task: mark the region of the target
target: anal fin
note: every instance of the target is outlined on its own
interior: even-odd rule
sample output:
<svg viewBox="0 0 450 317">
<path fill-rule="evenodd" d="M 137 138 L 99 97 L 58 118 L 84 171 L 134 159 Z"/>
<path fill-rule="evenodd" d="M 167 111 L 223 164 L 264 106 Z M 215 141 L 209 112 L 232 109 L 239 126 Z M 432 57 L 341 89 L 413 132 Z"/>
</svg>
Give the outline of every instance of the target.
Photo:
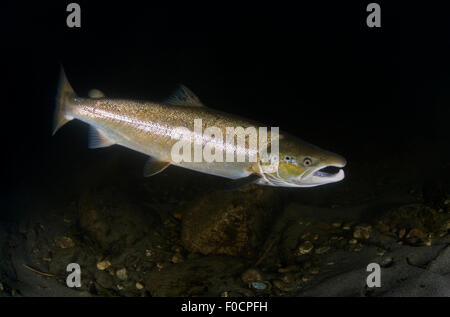
<svg viewBox="0 0 450 317">
<path fill-rule="evenodd" d="M 111 146 L 111 145 L 115 144 L 115 141 L 107 137 L 103 132 L 92 126 L 89 127 L 88 143 L 88 147 L 92 149 L 95 148 L 99 148 Z"/>
<path fill-rule="evenodd" d="M 143 173 L 144 177 L 149 177 L 157 174 L 161 172 L 165 169 L 170 165 L 170 164 L 171 163 L 158 160 L 151 157 L 145 162 Z"/>
</svg>

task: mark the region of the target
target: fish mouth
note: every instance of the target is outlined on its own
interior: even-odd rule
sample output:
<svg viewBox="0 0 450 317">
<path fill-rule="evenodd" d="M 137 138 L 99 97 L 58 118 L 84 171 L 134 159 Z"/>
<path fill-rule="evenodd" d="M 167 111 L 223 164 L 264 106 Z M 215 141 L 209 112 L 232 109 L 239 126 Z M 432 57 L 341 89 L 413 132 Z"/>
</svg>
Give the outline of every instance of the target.
<svg viewBox="0 0 450 317">
<path fill-rule="evenodd" d="M 343 163 L 336 164 L 329 164 L 318 167 L 314 170 L 301 176 L 297 183 L 303 187 L 312 187 L 330 183 L 339 182 L 345 178 L 345 174 L 342 168 L 346 165 L 344 161 Z"/>
<path fill-rule="evenodd" d="M 329 178 L 338 178 L 344 176 L 344 171 L 339 167 L 334 165 L 330 165 L 328 166 L 322 167 L 318 169 L 312 173 L 312 176 L 326 179 Z"/>
</svg>

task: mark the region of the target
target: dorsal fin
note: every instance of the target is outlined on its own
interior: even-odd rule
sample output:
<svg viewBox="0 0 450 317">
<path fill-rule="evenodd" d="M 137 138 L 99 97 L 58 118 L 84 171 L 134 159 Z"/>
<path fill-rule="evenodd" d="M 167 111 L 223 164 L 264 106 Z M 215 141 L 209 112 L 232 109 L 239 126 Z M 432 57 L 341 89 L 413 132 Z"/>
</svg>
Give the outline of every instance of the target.
<svg viewBox="0 0 450 317">
<path fill-rule="evenodd" d="M 88 93 L 89 97 L 95 99 L 104 98 L 105 96 L 105 94 L 101 91 L 97 89 L 91 89 Z"/>
<path fill-rule="evenodd" d="M 172 93 L 172 94 L 166 101 L 166 103 L 170 105 L 187 106 L 204 107 L 204 106 L 196 95 L 189 89 L 185 86 L 184 85 L 180 85 L 178 89 Z"/>
</svg>

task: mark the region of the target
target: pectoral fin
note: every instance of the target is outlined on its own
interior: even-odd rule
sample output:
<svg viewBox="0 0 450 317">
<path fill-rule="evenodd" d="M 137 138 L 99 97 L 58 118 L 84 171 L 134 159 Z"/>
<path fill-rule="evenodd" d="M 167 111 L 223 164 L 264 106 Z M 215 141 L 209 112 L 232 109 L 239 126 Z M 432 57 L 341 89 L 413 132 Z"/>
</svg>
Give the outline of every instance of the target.
<svg viewBox="0 0 450 317">
<path fill-rule="evenodd" d="M 151 157 L 145 162 L 143 173 L 144 177 L 149 177 L 157 174 L 161 172 L 165 169 L 170 165 L 170 163 L 158 160 Z"/>
<path fill-rule="evenodd" d="M 227 185 L 225 189 L 227 191 L 232 191 L 248 185 L 254 183 L 261 178 L 261 176 L 255 173 L 253 173 L 246 177 L 245 177 L 230 181 Z"/>
</svg>

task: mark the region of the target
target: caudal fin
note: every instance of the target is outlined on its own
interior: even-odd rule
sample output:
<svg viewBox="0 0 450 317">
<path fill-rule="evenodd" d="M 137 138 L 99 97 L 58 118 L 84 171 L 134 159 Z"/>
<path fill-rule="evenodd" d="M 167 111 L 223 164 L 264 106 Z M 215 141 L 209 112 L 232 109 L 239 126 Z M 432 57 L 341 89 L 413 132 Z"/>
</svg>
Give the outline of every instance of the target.
<svg viewBox="0 0 450 317">
<path fill-rule="evenodd" d="M 76 97 L 76 95 L 67 79 L 64 71 L 61 66 L 60 79 L 57 92 L 56 101 L 56 106 L 53 125 L 53 131 L 52 135 L 54 135 L 59 128 L 69 121 L 73 119 L 68 113 L 68 107 L 72 98 Z"/>
</svg>

